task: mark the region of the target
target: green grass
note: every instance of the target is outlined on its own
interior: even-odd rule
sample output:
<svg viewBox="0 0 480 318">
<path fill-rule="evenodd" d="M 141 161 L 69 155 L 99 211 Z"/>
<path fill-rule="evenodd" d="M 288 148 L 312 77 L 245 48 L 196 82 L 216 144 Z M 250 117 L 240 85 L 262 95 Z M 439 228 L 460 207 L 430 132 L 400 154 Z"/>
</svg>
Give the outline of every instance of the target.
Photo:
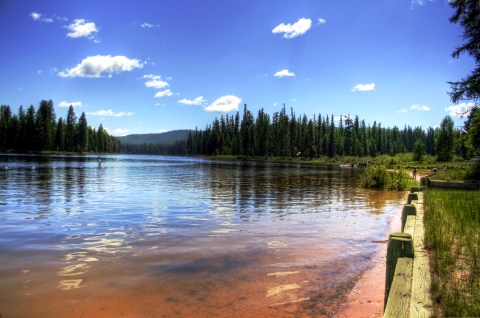
<svg viewBox="0 0 480 318">
<path fill-rule="evenodd" d="M 437 309 L 437 315 L 442 316 L 448 316 L 467 317 L 480 316 L 480 193 L 479 191 L 427 189 L 425 193 L 424 201 L 425 211 L 425 243 L 431 253 L 432 275 L 432 293 Z"/>
<path fill-rule="evenodd" d="M 445 180 L 449 181 L 454 180 L 480 180 L 480 165 L 476 164 L 470 162 L 461 166 L 449 165 L 445 165 L 445 167 L 439 167 L 439 169 L 431 175 L 431 179 L 440 180 Z"/>
</svg>

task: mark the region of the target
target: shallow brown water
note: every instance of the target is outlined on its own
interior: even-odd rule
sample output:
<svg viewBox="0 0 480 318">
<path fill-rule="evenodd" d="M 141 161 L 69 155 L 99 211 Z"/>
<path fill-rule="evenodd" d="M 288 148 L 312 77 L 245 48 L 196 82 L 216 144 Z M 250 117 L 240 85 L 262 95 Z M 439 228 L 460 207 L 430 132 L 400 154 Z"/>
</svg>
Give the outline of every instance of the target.
<svg viewBox="0 0 480 318">
<path fill-rule="evenodd" d="M 357 187 L 356 172 L 332 167 L 304 167 L 296 165 L 249 164 L 190 159 L 141 156 L 107 156 L 100 165 L 95 157 L 60 157 L 46 158 L 3 156 L 0 173 L 0 316 L 5 317 L 328 317 L 333 315 L 358 276 L 367 268 L 378 246 L 375 241 L 386 239 L 390 217 L 398 211 L 402 194 L 364 190 Z"/>
</svg>

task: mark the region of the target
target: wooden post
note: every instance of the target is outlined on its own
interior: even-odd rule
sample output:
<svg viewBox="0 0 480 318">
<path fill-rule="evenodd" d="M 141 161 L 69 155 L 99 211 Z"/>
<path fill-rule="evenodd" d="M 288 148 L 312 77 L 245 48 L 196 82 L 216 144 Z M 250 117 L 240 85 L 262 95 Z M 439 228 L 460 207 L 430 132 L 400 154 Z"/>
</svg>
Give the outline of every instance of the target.
<svg viewBox="0 0 480 318">
<path fill-rule="evenodd" d="M 393 279 L 398 258 L 403 257 L 413 258 L 413 243 L 411 235 L 406 233 L 395 232 L 390 234 L 387 247 L 386 272 L 385 292 L 384 301 L 384 308 L 386 306 L 391 286 Z"/>
<path fill-rule="evenodd" d="M 402 220 L 402 224 L 401 228 L 402 232 L 404 231 L 405 225 L 407 218 L 408 215 L 416 215 L 416 209 L 415 205 L 411 204 L 406 204 L 403 206 L 401 220 Z"/>
<path fill-rule="evenodd" d="M 430 185 L 430 180 L 428 176 L 424 176 L 426 177 L 421 177 L 420 180 L 420 185 L 424 187 L 429 187 Z"/>
<path fill-rule="evenodd" d="M 418 202 L 418 194 L 416 193 L 410 193 L 408 194 L 407 203 L 410 204 L 411 204 L 413 200 L 417 200 Z"/>
<path fill-rule="evenodd" d="M 412 288 L 412 276 L 413 260 L 410 258 L 398 258 L 395 274 L 392 284 L 390 293 L 383 317 L 386 318 L 408 318 L 410 313 L 409 308 L 411 300 Z"/>
<path fill-rule="evenodd" d="M 411 193 L 419 192 L 423 190 L 423 187 L 422 186 L 419 186 L 415 187 L 411 187 L 410 192 Z"/>
</svg>

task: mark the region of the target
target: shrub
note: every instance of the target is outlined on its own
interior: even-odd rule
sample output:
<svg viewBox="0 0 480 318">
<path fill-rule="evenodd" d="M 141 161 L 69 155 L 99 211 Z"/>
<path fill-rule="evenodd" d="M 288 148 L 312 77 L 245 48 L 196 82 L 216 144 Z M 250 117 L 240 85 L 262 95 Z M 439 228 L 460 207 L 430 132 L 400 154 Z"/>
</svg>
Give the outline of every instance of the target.
<svg viewBox="0 0 480 318">
<path fill-rule="evenodd" d="M 405 171 L 401 170 L 388 170 L 385 166 L 381 165 L 368 165 L 364 170 L 361 176 L 361 183 L 363 187 L 377 189 L 398 190 L 402 191 L 406 189 L 415 184 L 415 183 Z"/>
</svg>

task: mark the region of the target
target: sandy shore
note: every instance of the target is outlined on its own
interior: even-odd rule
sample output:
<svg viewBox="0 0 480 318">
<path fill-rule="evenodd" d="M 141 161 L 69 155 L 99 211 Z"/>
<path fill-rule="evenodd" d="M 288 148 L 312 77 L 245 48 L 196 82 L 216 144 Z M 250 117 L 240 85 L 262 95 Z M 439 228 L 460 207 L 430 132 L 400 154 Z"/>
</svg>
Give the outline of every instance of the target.
<svg viewBox="0 0 480 318">
<path fill-rule="evenodd" d="M 372 265 L 366 270 L 349 294 L 345 302 L 335 317 L 339 318 L 356 317 L 354 318 L 379 317 L 383 317 L 384 298 L 385 286 L 386 258 L 387 242 L 389 233 L 399 231 L 401 227 L 401 212 L 402 206 L 399 206 L 399 212 L 391 219 L 389 231 L 377 254 L 374 258 Z"/>
</svg>

